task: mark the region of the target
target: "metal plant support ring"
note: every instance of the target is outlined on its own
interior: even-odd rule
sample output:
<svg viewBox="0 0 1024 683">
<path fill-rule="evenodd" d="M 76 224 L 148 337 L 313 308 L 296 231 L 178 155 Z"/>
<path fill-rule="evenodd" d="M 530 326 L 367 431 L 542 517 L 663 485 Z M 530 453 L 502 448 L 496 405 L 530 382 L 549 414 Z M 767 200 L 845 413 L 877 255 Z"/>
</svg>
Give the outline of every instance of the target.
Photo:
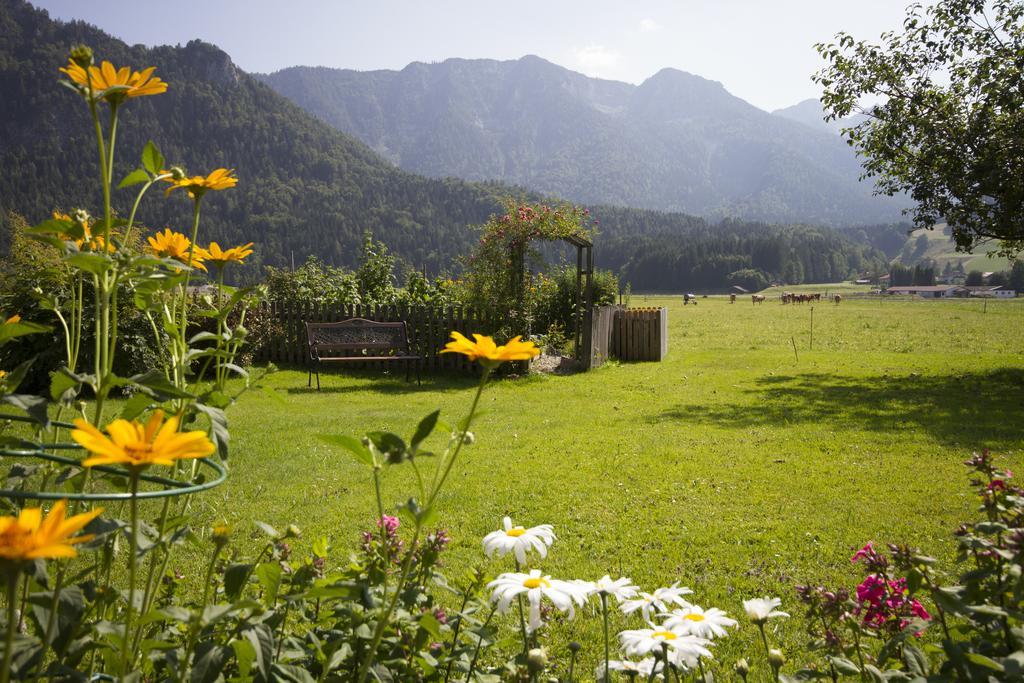
<svg viewBox="0 0 1024 683">
<path fill-rule="evenodd" d="M 183 481 L 144 472 L 138 476 L 139 481 L 159 485 L 164 488 L 135 492 L 134 497 L 131 492 L 83 493 L 48 491 L 35 491 L 11 489 L 0 489 L 0 496 L 18 500 L 126 501 L 134 498 L 142 500 L 189 495 L 217 487 L 227 479 L 227 469 L 220 463 L 209 458 L 198 458 L 198 465 L 211 469 L 215 475 L 212 479 L 198 483 Z M 0 449 L 0 457 L 11 458 L 30 458 L 72 466 L 82 467 L 80 460 L 46 452 L 52 450 L 81 450 L 81 446 L 75 443 L 32 444 L 25 441 L 33 447 Z M 101 472 L 127 477 L 132 474 L 126 469 L 107 465 L 98 465 L 89 469 Z M 25 422 L 35 422 L 31 418 L 9 415 L 0 415 L 0 420 L 9 420 Z M 61 422 L 50 422 L 55 427 L 73 429 L 74 425 Z"/>
</svg>

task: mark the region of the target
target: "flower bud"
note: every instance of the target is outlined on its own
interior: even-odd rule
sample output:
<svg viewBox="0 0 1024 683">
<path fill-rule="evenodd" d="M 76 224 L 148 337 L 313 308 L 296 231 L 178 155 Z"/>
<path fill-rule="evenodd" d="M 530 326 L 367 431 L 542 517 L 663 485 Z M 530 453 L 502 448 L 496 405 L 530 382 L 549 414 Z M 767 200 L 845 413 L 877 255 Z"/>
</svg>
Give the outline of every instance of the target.
<svg viewBox="0 0 1024 683">
<path fill-rule="evenodd" d="M 527 665 L 530 672 L 536 673 L 544 670 L 548 662 L 547 653 L 543 648 L 534 648 L 529 650 L 527 657 Z"/>
<path fill-rule="evenodd" d="M 745 658 L 741 658 L 735 663 L 734 668 L 735 672 L 742 678 L 745 680 L 749 672 L 749 663 Z"/>
<path fill-rule="evenodd" d="M 80 44 L 73 46 L 69 54 L 69 59 L 78 66 L 84 69 L 86 69 L 93 64 L 93 51 L 87 46 Z"/>
<path fill-rule="evenodd" d="M 228 524 L 223 523 L 212 526 L 211 535 L 212 541 L 219 549 L 228 543 L 230 538 L 231 528 Z"/>
<path fill-rule="evenodd" d="M 768 662 L 774 670 L 778 670 L 785 664 L 786 660 L 784 655 L 781 649 L 773 648 L 769 650 L 768 657 Z"/>
<path fill-rule="evenodd" d="M 72 217 L 75 222 L 83 226 L 87 226 L 91 220 L 90 214 L 84 209 L 77 209 L 72 213 Z"/>
<path fill-rule="evenodd" d="M 294 524 L 289 524 L 283 536 L 284 539 L 292 538 L 296 538 L 301 537 L 302 534 L 301 529 Z"/>
<path fill-rule="evenodd" d="M 571 641 L 568 645 L 569 650 L 574 654 L 578 653 L 582 646 L 579 642 L 575 641 Z"/>
<path fill-rule="evenodd" d="M 185 171 L 182 167 L 178 166 L 173 166 L 170 170 L 171 176 L 173 180 L 179 181 L 184 179 L 188 176 Z"/>
</svg>

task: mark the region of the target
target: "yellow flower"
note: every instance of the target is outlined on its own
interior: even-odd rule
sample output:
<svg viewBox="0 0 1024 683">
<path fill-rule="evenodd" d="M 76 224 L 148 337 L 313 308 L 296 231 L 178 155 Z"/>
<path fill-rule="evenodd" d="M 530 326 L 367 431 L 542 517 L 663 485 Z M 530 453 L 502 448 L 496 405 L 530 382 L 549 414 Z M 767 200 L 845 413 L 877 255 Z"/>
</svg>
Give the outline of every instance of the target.
<svg viewBox="0 0 1024 683">
<path fill-rule="evenodd" d="M 12 324 L 17 323 L 21 321 L 21 316 L 18 314 L 16 314 L 11 316 L 5 320 L 4 324 Z"/>
<path fill-rule="evenodd" d="M 156 410 L 145 425 L 137 421 L 115 420 L 108 425 L 106 430 L 109 437 L 84 420 L 77 418 L 74 422 L 76 428 L 71 433 L 72 439 L 93 455 L 82 462 L 85 467 L 108 464 L 125 464 L 139 469 L 153 464 L 171 465 L 177 460 L 203 457 L 213 453 L 215 448 L 204 431 L 178 432 L 180 418 L 174 415 L 163 422 L 163 410 Z"/>
<path fill-rule="evenodd" d="M 152 237 L 147 238 L 152 254 L 162 258 L 170 258 L 188 265 L 191 242 L 188 237 L 180 233 L 173 232 L 168 228 Z M 202 262 L 206 252 L 197 246 L 191 256 L 191 262 L 193 266 L 205 271 L 206 269 Z"/>
<path fill-rule="evenodd" d="M 477 334 L 473 335 L 475 342 L 468 339 L 457 331 L 452 331 L 451 336 L 453 341 L 448 342 L 441 353 L 460 353 L 465 355 L 471 360 L 480 360 L 483 364 L 492 366 L 504 361 L 528 360 L 538 355 L 539 351 L 532 341 L 522 342 L 520 336 L 516 336 L 504 345 L 498 346 L 491 337 Z"/>
<path fill-rule="evenodd" d="M 111 243 L 106 243 L 103 237 L 98 235 L 92 236 L 92 226 L 89 222 L 85 222 L 76 219 L 67 214 L 57 211 L 53 211 L 52 215 L 54 219 L 78 223 L 83 229 L 84 236 L 77 238 L 65 233 L 61 233 L 57 235 L 61 240 L 74 242 L 78 249 L 84 251 L 103 251 L 105 244 L 107 253 L 113 253 L 117 250 L 115 244 Z"/>
<path fill-rule="evenodd" d="M 59 69 L 90 96 L 101 96 L 109 102 L 119 102 L 126 98 L 130 98 L 160 94 L 167 90 L 168 84 L 159 78 L 152 75 L 156 67 L 150 67 L 140 72 L 132 71 L 128 66 L 117 69 L 108 61 L 103 61 L 100 67 L 91 66 L 86 69 L 70 60 L 68 66 Z M 111 88 L 115 88 L 110 92 L 104 92 Z"/>
<path fill-rule="evenodd" d="M 76 557 L 77 552 L 72 546 L 93 539 L 93 534 L 73 536 L 103 511 L 99 508 L 65 519 L 66 501 L 58 501 L 44 519 L 41 508 L 26 508 L 21 510 L 18 516 L 0 516 L 0 558 L 19 561 L 28 560 Z"/>
<path fill-rule="evenodd" d="M 8 375 L 7 371 L 3 370 L 0 370 L 0 382 L 1 382 L 6 379 L 7 375 Z"/>
<path fill-rule="evenodd" d="M 223 267 L 229 262 L 234 262 L 243 263 L 245 258 L 253 253 L 252 247 L 253 243 L 251 242 L 244 245 L 223 250 L 216 242 L 211 242 L 208 249 L 204 250 L 203 256 L 205 260 L 215 265 L 219 268 Z"/>
<path fill-rule="evenodd" d="M 207 176 L 177 177 L 172 176 L 164 179 L 172 185 L 165 191 L 165 195 L 169 195 L 174 190 L 179 188 L 186 189 L 192 198 L 202 196 L 207 190 L 214 190 L 218 191 L 234 187 L 238 179 L 234 175 L 234 169 L 218 168 Z M 172 172 L 163 170 L 160 174 L 168 174 Z"/>
</svg>

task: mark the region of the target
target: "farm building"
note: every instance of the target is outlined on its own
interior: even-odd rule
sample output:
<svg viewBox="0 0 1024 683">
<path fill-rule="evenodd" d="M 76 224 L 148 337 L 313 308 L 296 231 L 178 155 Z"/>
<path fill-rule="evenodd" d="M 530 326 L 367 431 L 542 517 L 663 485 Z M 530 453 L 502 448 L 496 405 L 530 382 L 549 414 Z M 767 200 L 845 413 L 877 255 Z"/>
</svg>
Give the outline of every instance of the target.
<svg viewBox="0 0 1024 683">
<path fill-rule="evenodd" d="M 887 294 L 894 295 L 916 295 L 925 298 L 948 298 L 954 296 L 958 287 L 950 285 L 941 285 L 927 286 L 916 285 L 912 286 L 900 286 L 890 287 L 885 290 Z"/>
<path fill-rule="evenodd" d="M 974 297 L 1013 298 L 1016 296 L 1016 291 L 1010 287 L 1004 286 L 999 286 L 986 285 L 982 286 L 960 286 L 955 296 Z"/>
</svg>

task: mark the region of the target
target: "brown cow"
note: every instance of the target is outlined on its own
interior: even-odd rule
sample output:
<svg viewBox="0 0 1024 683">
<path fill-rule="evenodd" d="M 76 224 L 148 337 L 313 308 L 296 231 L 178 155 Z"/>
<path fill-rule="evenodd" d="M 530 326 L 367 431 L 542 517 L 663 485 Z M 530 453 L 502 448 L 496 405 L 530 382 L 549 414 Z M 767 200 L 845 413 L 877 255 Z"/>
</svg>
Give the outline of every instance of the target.
<svg viewBox="0 0 1024 683">
<path fill-rule="evenodd" d="M 835 294 L 833 298 L 834 302 L 834 303 L 838 305 L 842 300 L 842 296 L 839 294 Z"/>
<path fill-rule="evenodd" d="M 753 294 L 752 297 L 752 304 L 764 303 L 765 299 L 765 295 Z"/>
<path fill-rule="evenodd" d="M 730 304 L 735 303 L 736 299 L 736 294 L 731 294 L 729 295 L 730 299 Z"/>
</svg>

